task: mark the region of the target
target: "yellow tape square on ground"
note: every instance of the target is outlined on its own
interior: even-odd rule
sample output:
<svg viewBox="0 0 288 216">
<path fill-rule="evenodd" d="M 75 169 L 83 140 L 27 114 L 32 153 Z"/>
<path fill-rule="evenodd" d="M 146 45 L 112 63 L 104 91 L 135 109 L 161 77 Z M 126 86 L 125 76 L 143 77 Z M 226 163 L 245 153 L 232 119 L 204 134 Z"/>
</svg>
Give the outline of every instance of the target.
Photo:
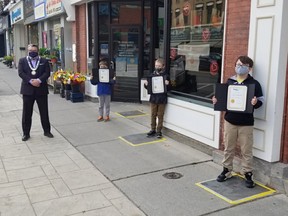
<svg viewBox="0 0 288 216">
<path fill-rule="evenodd" d="M 232 178 L 227 180 L 224 182 L 219 182 L 218 183 L 216 179 L 196 183 L 196 185 L 211 193 L 225 201 L 231 204 L 238 204 L 267 196 L 272 194 L 276 192 L 276 191 L 256 181 L 255 182 L 255 187 L 253 188 L 247 188 L 245 185 L 245 180 L 243 176 L 236 174 L 234 174 Z"/>
<path fill-rule="evenodd" d="M 118 138 L 132 146 L 140 146 L 149 144 L 153 144 L 165 141 L 167 139 L 165 138 L 160 138 L 160 139 L 155 136 L 153 137 L 147 137 L 145 132 L 140 134 L 135 134 L 122 137 L 123 136 L 121 136 Z"/>
</svg>

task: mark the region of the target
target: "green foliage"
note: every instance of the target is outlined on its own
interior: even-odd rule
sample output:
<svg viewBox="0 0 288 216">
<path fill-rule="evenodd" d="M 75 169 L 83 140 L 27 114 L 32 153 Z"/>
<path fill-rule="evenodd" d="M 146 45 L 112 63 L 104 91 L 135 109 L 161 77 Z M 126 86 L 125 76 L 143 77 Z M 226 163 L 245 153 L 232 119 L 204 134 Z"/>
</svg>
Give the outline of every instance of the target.
<svg viewBox="0 0 288 216">
<path fill-rule="evenodd" d="M 13 60 L 13 56 L 9 56 L 11 55 L 7 56 L 4 56 L 4 61 L 9 62 L 13 62 L 14 58 Z"/>
<path fill-rule="evenodd" d="M 50 55 L 50 50 L 47 48 L 41 47 L 43 48 L 39 48 L 39 55 L 42 57 L 48 57 L 46 56 Z"/>
</svg>

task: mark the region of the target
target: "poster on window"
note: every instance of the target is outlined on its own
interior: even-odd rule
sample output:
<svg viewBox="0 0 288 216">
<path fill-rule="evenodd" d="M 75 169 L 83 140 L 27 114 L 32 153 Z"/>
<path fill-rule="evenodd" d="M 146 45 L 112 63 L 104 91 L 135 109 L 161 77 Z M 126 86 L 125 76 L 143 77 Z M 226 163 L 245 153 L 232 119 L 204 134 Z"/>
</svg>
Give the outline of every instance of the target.
<svg viewBox="0 0 288 216">
<path fill-rule="evenodd" d="M 201 55 L 206 56 L 210 54 L 210 44 L 194 45 L 187 44 L 183 45 L 178 45 L 178 54 L 181 55 L 187 55 L 191 54 L 196 55 Z"/>
<path fill-rule="evenodd" d="M 200 62 L 199 55 L 186 55 L 186 61 L 185 70 L 195 71 L 199 71 L 199 66 Z"/>
</svg>

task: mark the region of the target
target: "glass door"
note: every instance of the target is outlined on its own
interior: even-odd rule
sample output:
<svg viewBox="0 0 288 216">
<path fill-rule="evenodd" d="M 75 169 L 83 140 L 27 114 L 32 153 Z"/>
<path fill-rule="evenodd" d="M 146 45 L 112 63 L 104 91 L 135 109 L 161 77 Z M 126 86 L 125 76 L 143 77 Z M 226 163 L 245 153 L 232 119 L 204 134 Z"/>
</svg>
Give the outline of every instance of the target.
<svg viewBox="0 0 288 216">
<path fill-rule="evenodd" d="M 112 100 L 117 101 L 137 102 L 140 101 L 140 95 L 139 90 L 140 86 L 139 75 L 139 65 L 141 65 L 139 61 L 139 55 L 142 51 L 140 44 L 140 26 L 136 25 L 124 25 L 120 26 L 111 26 L 111 39 L 110 43 L 112 52 L 110 54 L 111 64 L 114 69 L 116 77 L 116 83 L 114 86 L 114 92 L 112 96 Z"/>
</svg>

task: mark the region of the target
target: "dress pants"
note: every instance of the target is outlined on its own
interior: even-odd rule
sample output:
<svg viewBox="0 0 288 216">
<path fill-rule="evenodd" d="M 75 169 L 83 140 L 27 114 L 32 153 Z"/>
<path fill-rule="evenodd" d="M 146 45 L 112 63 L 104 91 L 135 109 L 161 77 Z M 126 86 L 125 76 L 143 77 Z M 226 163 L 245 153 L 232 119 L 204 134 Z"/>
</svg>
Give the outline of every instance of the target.
<svg viewBox="0 0 288 216">
<path fill-rule="evenodd" d="M 41 124 L 44 131 L 44 133 L 50 132 L 51 128 L 49 120 L 48 107 L 48 95 L 23 95 L 23 105 L 22 122 L 22 126 L 23 134 L 26 135 L 30 135 L 30 133 L 32 122 L 32 118 L 34 102 L 36 101 L 40 114 Z"/>
</svg>

